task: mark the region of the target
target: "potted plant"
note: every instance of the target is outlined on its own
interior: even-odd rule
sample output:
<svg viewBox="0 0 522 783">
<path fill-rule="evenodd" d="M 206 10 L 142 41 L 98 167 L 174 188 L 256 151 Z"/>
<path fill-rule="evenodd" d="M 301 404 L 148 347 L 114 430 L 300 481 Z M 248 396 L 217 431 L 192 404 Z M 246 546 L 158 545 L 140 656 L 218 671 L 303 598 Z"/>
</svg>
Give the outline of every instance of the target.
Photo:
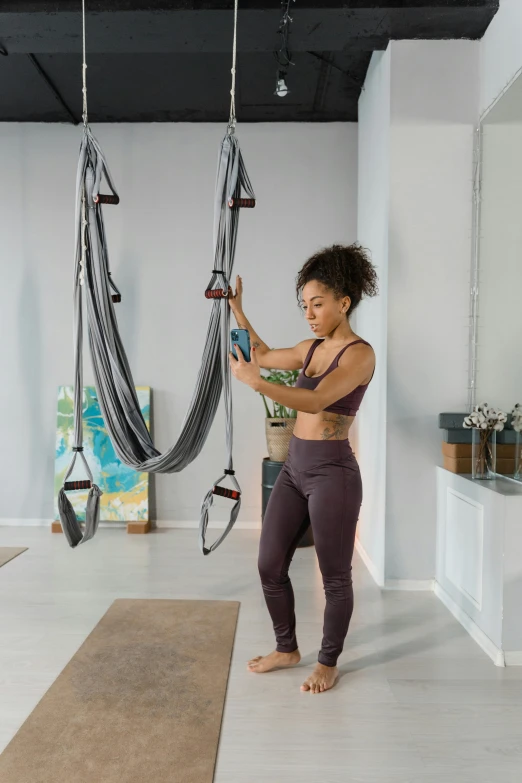
<svg viewBox="0 0 522 783">
<path fill-rule="evenodd" d="M 277 462 L 283 462 L 287 459 L 289 445 L 293 432 L 297 415 L 295 410 L 289 409 L 279 403 L 270 401 L 272 409 L 268 405 L 267 398 L 261 394 L 265 408 L 266 416 L 266 432 L 267 446 L 270 460 Z M 268 382 L 294 387 L 299 374 L 299 370 L 289 371 L 272 370 L 264 377 Z"/>
<path fill-rule="evenodd" d="M 472 413 L 464 419 L 463 428 L 472 429 L 472 479 L 493 479 L 496 475 L 496 433 L 503 430 L 507 417 L 504 412 L 491 407 L 486 403 L 474 406 Z"/>
</svg>

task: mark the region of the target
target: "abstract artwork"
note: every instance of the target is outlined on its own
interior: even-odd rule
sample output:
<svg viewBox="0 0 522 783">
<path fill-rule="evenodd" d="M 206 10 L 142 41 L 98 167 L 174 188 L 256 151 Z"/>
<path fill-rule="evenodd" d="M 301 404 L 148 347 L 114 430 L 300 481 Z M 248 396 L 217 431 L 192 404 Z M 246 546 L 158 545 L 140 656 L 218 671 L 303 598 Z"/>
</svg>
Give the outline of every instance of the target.
<svg viewBox="0 0 522 783">
<path fill-rule="evenodd" d="M 92 472 L 95 483 L 102 489 L 100 520 L 118 522 L 149 521 L 149 474 L 137 472 L 123 464 L 117 456 L 105 428 L 98 401 L 95 387 L 83 387 L 83 438 L 84 454 Z M 58 392 L 58 406 L 55 469 L 55 521 L 59 520 L 57 505 L 57 495 L 63 484 L 64 477 L 70 463 L 74 436 L 73 386 L 60 386 Z M 150 431 L 150 411 L 151 387 L 135 387 L 141 411 L 148 428 Z M 87 491 L 76 491 L 67 493 L 79 520 L 84 521 Z M 87 478 L 82 460 L 78 458 L 69 480 Z"/>
</svg>

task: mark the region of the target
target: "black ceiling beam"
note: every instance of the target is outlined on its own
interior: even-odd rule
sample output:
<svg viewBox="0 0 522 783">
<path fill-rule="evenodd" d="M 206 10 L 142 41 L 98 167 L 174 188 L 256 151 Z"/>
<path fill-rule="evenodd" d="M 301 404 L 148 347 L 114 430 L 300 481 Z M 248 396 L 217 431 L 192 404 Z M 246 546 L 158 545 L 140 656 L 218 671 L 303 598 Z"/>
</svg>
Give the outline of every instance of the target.
<svg viewBox="0 0 522 783">
<path fill-rule="evenodd" d="M 78 125 L 80 121 L 73 113 L 54 83 L 37 59 L 32 53 L 28 55 L 29 60 L 50 91 L 68 115 L 74 125 Z"/>
<path fill-rule="evenodd" d="M 86 21 L 88 51 L 95 53 L 213 53 L 230 51 L 232 45 L 233 19 L 230 12 L 216 10 L 203 12 L 180 10 L 176 11 L 133 11 L 89 13 Z M 375 32 L 382 21 L 380 14 L 367 10 L 348 15 L 341 9 L 333 10 L 301 9 L 294 16 L 291 33 L 291 51 L 341 51 L 347 47 L 362 51 L 385 49 L 389 40 L 386 30 Z M 0 12 L 0 39 L 11 54 L 31 52 L 63 54 L 80 52 L 82 40 L 81 14 L 72 12 L 52 14 L 39 12 L 15 14 Z M 277 7 L 270 10 L 242 10 L 238 24 L 238 52 L 272 51 L 277 45 L 277 31 L 281 15 Z"/>
<path fill-rule="evenodd" d="M 450 37 L 481 38 L 498 6 L 498 0 L 470 0 L 450 3 L 446 0 L 408 3 L 394 0 L 395 7 L 387 7 L 382 3 L 357 2 L 347 3 L 305 3 L 301 0 L 295 9 L 291 35 L 291 51 L 372 51 L 386 48 L 389 39 L 412 38 L 436 39 Z M 230 10 L 219 10 L 218 6 L 232 6 L 228 3 L 214 3 L 211 10 L 192 10 L 208 4 L 178 0 L 166 3 L 148 1 L 148 10 L 138 10 L 146 3 L 130 0 L 110 0 L 95 5 L 114 10 L 92 11 L 87 14 L 87 46 L 90 53 L 213 53 L 229 51 L 231 47 L 232 19 Z M 42 8 L 46 10 L 7 12 L 4 3 L 0 4 L 0 40 L 11 54 L 65 54 L 78 52 L 81 48 L 81 16 L 78 11 L 62 10 L 55 12 L 50 11 L 56 4 L 46 2 L 36 3 L 32 1 L 25 8 Z M 272 0 L 241 7 L 238 30 L 238 52 L 272 51 L 276 44 L 276 34 L 281 12 Z M 70 6 L 65 1 L 59 7 Z M 80 0 L 74 0 L 77 9 Z"/>
<path fill-rule="evenodd" d="M 307 53 L 317 59 L 328 64 L 330 70 L 333 68 L 341 72 L 344 76 L 347 79 L 360 91 L 363 87 L 364 79 L 357 80 L 351 73 L 336 63 L 332 53 L 311 52 L 311 51 Z"/>
<path fill-rule="evenodd" d="M 325 10 L 332 9 L 355 10 L 369 9 L 376 10 L 419 8 L 431 9 L 447 7 L 465 9 L 488 8 L 498 8 L 498 0 L 298 0 L 291 8 Z M 85 0 L 88 12 L 112 11 L 116 12 L 129 11 L 188 10 L 196 11 L 233 10 L 235 0 Z M 1 6 L 2 12 L 35 12 L 58 13 L 78 10 L 79 0 L 2 0 Z M 279 6 L 278 0 L 239 0 L 240 11 L 249 10 L 273 10 L 275 5 Z"/>
</svg>

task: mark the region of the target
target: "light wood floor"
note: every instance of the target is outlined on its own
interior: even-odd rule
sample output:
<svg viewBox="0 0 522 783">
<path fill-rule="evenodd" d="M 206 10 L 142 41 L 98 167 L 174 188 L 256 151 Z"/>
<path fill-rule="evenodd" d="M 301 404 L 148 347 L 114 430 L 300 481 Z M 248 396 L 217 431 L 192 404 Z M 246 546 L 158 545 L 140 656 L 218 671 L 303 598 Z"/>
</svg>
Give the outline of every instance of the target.
<svg viewBox="0 0 522 783">
<path fill-rule="evenodd" d="M 115 598 L 129 597 L 229 599 L 242 601 L 223 726 L 215 783 L 412 783 L 489 783 L 494 776 L 506 783 L 522 780 L 522 667 L 496 668 L 432 593 L 379 591 L 357 555 L 354 560 L 355 609 L 340 667 L 342 677 L 333 692 L 313 696 L 298 689 L 316 659 L 321 636 L 324 599 L 314 549 L 297 550 L 291 572 L 297 601 L 298 635 L 304 664 L 293 670 L 258 676 L 246 671 L 247 658 L 273 650 L 272 631 L 258 579 L 256 566 L 258 531 L 235 531 L 215 553 L 205 559 L 198 551 L 196 530 L 160 530 L 148 536 L 127 536 L 124 531 L 101 529 L 94 540 L 76 550 L 70 550 L 62 536 L 51 534 L 46 528 L 0 528 L 0 546 L 27 546 L 30 550 L 0 569 L 0 750 L 2 750 Z"/>
</svg>

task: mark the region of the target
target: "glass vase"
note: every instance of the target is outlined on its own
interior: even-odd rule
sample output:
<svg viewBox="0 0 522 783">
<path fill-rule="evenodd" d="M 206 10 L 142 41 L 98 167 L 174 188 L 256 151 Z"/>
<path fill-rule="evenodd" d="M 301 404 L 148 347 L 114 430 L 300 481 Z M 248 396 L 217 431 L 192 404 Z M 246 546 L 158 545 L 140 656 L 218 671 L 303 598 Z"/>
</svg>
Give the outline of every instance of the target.
<svg viewBox="0 0 522 783">
<path fill-rule="evenodd" d="M 472 428 L 472 479 L 483 480 L 494 479 L 496 475 L 496 430 Z"/>
<path fill-rule="evenodd" d="M 522 434 L 520 431 L 516 431 L 515 452 L 514 479 L 522 482 Z"/>
</svg>

